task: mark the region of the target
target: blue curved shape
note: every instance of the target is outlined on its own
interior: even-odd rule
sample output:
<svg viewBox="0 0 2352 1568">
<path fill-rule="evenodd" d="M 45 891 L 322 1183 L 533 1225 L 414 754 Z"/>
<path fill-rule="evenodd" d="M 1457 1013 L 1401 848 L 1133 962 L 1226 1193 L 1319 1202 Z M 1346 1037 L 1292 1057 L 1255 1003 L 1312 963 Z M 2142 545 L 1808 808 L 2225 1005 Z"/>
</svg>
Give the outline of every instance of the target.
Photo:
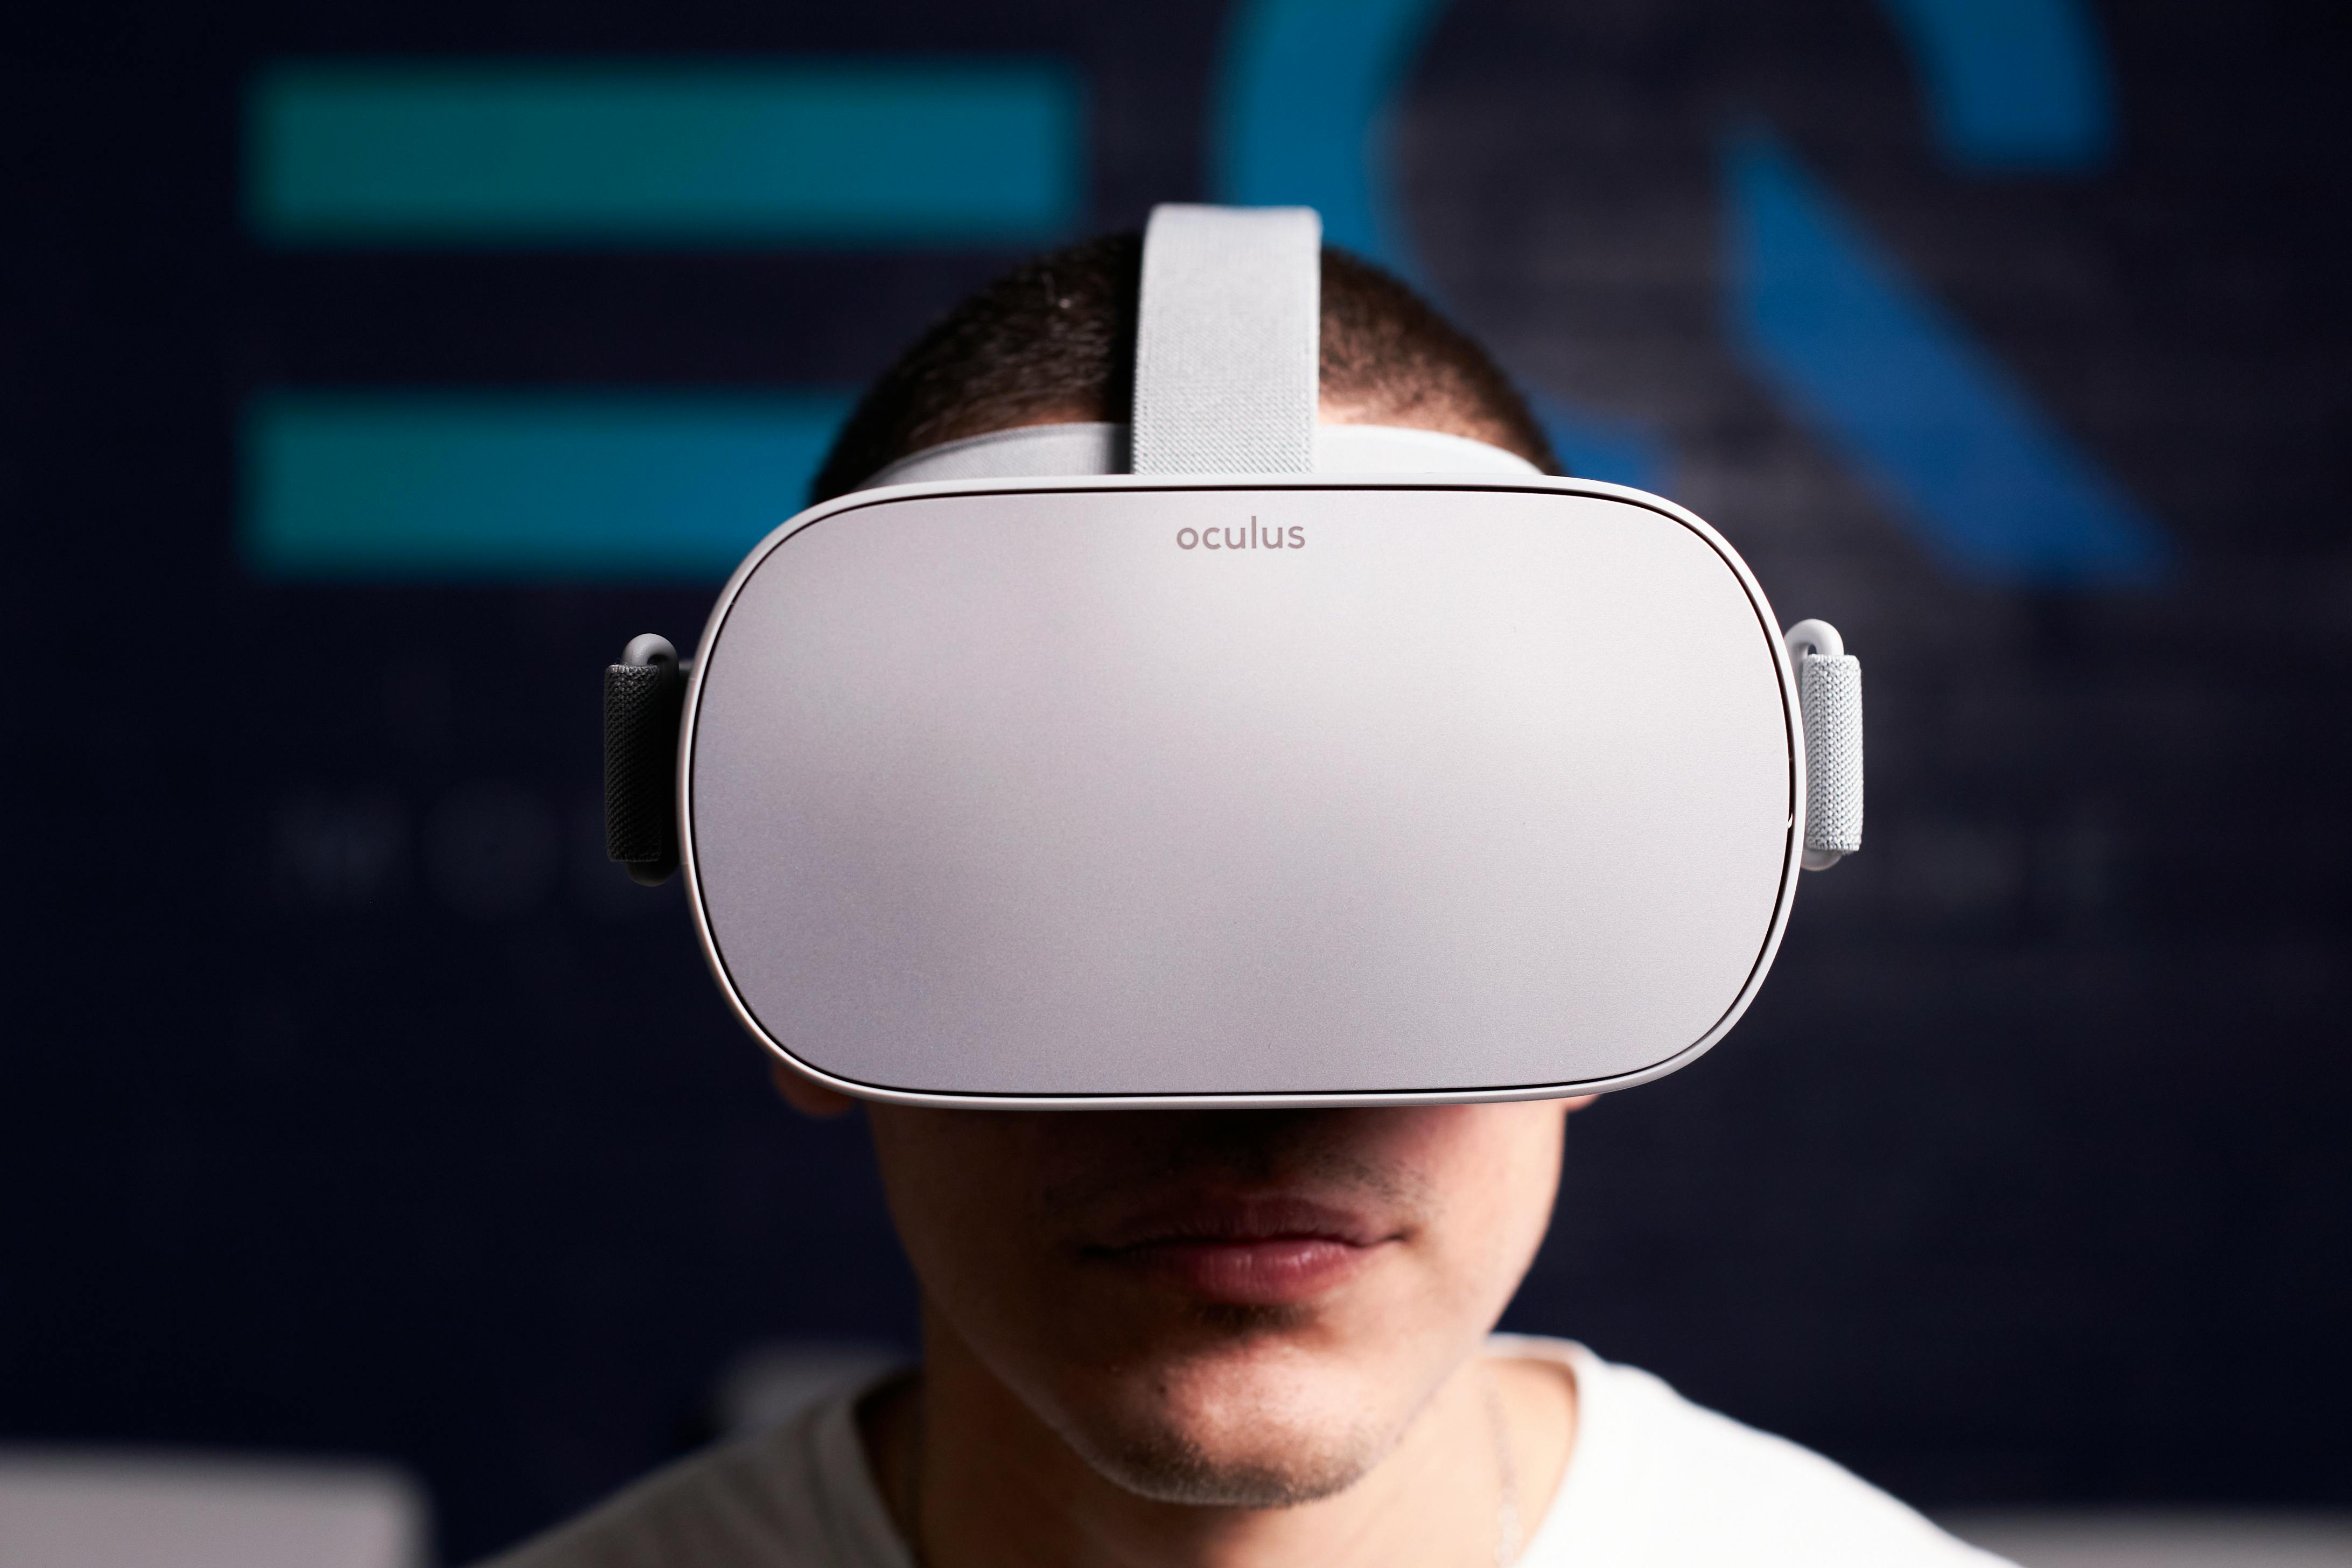
<svg viewBox="0 0 2352 1568">
<path fill-rule="evenodd" d="M 1426 286 L 1387 176 L 1395 104 L 1445 0 L 1245 0 L 1236 7 L 1212 99 L 1212 186 L 1216 200 L 1240 205 L 1307 205 L 1321 212 L 1326 238 Z M 1664 463 L 1660 443 L 1636 425 L 1570 410 L 1558 399 L 1538 395 L 1530 401 L 1568 471 L 1652 490 L 1660 487 Z"/>
<path fill-rule="evenodd" d="M 2106 163 L 2116 140 L 2113 87 L 2104 42 L 2084 0 L 1881 0 L 1922 74 L 1935 142 L 1948 163 L 1969 173 L 2086 173 Z"/>
<path fill-rule="evenodd" d="M 1246 0 L 1235 9 L 1212 105 L 1213 185 L 1220 201 L 1241 205 L 1307 205 L 1320 210 L 1327 239 L 1411 277 L 1414 272 L 1407 236 L 1382 174 L 1395 100 L 1445 0 Z"/>
<path fill-rule="evenodd" d="M 1667 456 L 1664 444 L 1643 425 L 1570 405 L 1544 391 L 1528 391 L 1529 407 L 1545 432 L 1564 473 L 1657 493 L 1666 488 Z"/>
<path fill-rule="evenodd" d="M 2053 588 L 2145 583 L 2161 573 L 2168 549 L 2158 526 L 2036 408 L 2028 392 L 1883 250 L 1781 142 L 1760 131 L 1733 139 L 1726 153 L 1729 205 L 1726 265 L 1729 332 L 1769 387 L 1892 501 L 1895 514 L 1963 572 L 1991 581 Z"/>
</svg>

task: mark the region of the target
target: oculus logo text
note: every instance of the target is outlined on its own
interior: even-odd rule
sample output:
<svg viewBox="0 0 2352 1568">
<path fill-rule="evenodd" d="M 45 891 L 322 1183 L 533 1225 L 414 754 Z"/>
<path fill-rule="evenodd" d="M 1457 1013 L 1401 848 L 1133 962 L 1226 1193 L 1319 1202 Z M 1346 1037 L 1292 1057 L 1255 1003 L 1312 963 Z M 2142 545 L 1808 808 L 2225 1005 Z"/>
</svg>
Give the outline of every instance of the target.
<svg viewBox="0 0 2352 1568">
<path fill-rule="evenodd" d="M 1302 525 L 1286 528 L 1262 528 L 1254 515 L 1246 528 L 1181 529 L 1175 537 L 1181 549 L 1238 550 L 1259 549 L 1303 549 L 1306 542 Z"/>
</svg>

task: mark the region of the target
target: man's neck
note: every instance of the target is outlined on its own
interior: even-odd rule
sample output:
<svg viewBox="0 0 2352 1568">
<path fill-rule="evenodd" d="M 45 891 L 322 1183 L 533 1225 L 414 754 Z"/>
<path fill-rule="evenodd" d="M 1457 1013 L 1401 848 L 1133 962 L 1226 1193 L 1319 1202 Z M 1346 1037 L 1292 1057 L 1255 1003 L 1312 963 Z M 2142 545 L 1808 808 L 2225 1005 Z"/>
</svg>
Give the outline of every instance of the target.
<svg viewBox="0 0 2352 1568">
<path fill-rule="evenodd" d="M 923 1568 L 1490 1568 L 1532 1533 L 1564 1471 L 1574 1424 L 1574 1386 L 1565 1369 L 1473 1358 L 1439 1387 L 1391 1452 L 1353 1485 L 1332 1496 L 1282 1509 L 1209 1506 L 1153 1500 L 1110 1481 L 1087 1464 L 943 1323 L 929 1324 L 924 1373 L 872 1401 L 862 1420 L 868 1461 L 895 1522 Z"/>
</svg>

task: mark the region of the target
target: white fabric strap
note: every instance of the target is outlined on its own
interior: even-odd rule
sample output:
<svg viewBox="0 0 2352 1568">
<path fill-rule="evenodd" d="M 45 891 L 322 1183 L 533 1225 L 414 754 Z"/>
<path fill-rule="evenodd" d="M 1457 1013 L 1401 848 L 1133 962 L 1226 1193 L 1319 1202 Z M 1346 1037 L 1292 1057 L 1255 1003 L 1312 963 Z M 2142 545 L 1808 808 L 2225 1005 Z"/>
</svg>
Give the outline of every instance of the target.
<svg viewBox="0 0 2352 1568">
<path fill-rule="evenodd" d="M 932 481 L 1110 475 L 1129 472 L 1129 433 L 1127 425 L 1104 423 L 1061 423 L 1017 427 L 950 441 L 918 450 L 884 467 L 860 483 L 859 489 Z"/>
<path fill-rule="evenodd" d="M 1803 716 L 1808 776 L 1808 814 L 1804 849 L 1843 856 L 1859 850 L 1862 842 L 1864 795 L 1861 678 L 1859 660 L 1851 656 L 1808 655 L 1798 660 L 1801 705 Z"/>
<path fill-rule="evenodd" d="M 1311 208 L 1238 208 L 1163 204 L 1150 217 L 1143 247 L 1134 385 L 1133 470 L 1139 474 L 1244 474 L 1312 472 L 1318 398 L 1321 220 Z"/>
<path fill-rule="evenodd" d="M 1808 618 L 1782 633 L 1797 673 L 1807 764 L 1807 816 L 1803 863 L 1808 869 L 1824 869 L 1861 847 L 1864 823 L 1864 779 L 1862 691 L 1859 659 L 1845 654 L 1841 634 L 1828 622 Z"/>
<path fill-rule="evenodd" d="M 1315 469 L 1319 472 L 1355 475 L 1391 473 L 1498 474 L 1539 477 L 1544 470 L 1519 455 L 1473 438 L 1414 427 L 1327 423 L 1317 427 Z"/>
<path fill-rule="evenodd" d="M 880 469 L 859 484 L 859 489 L 898 484 L 982 479 L 1107 476 L 1129 472 L 1130 429 L 1123 424 L 1076 423 L 1025 426 L 945 443 L 918 451 Z M 1542 471 L 1519 455 L 1471 438 L 1417 428 L 1357 425 L 1322 425 L 1314 431 L 1316 472 L 1345 475 L 1420 474 L 1533 476 Z"/>
</svg>

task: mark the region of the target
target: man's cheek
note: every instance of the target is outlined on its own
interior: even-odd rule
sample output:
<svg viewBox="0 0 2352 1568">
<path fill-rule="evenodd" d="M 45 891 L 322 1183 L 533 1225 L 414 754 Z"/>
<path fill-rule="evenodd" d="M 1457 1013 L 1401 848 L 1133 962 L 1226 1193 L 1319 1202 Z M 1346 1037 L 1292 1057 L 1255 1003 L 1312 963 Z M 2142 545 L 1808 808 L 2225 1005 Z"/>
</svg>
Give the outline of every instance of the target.
<svg viewBox="0 0 2352 1568">
<path fill-rule="evenodd" d="M 1507 1198 L 1517 1169 L 1527 1162 L 1531 1146 L 1547 1143 L 1557 1112 L 1539 1105 L 1435 1106 L 1372 1113 L 1382 1119 L 1366 1152 L 1375 1163 L 1397 1170 L 1444 1206 L 1475 1210 Z"/>
</svg>

